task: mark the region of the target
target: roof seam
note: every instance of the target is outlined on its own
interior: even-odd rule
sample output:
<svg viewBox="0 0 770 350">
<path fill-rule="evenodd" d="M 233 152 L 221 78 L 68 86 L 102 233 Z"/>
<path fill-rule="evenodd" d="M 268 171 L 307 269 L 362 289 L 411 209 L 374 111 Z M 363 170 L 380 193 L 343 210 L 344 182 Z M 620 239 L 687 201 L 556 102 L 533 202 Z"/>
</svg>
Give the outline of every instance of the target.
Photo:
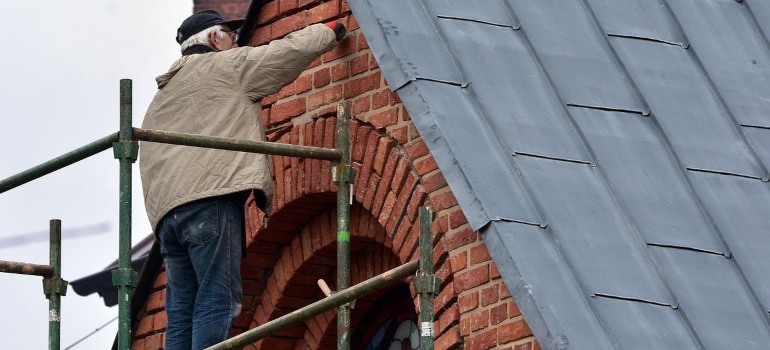
<svg viewBox="0 0 770 350">
<path fill-rule="evenodd" d="M 491 22 L 491 21 L 469 18 L 456 16 L 440 15 L 435 16 L 440 19 L 453 20 L 468 21 L 483 24 L 494 26 L 511 28 L 514 30 L 519 30 L 521 27 L 521 25 L 516 26 L 508 24 Z"/>
<path fill-rule="evenodd" d="M 593 293 L 591 297 L 598 298 L 603 298 L 619 300 L 637 302 L 659 306 L 668 307 L 674 309 L 678 309 L 680 304 L 674 304 L 658 301 L 639 298 L 623 296 L 616 295 L 604 293 Z"/>
<path fill-rule="evenodd" d="M 686 250 L 703 253 L 714 255 L 722 256 L 728 259 L 732 257 L 732 252 L 729 251 L 725 252 L 721 252 L 705 249 L 686 246 L 670 244 L 648 242 L 647 245 L 655 247 L 677 249 Z"/>
<path fill-rule="evenodd" d="M 729 172 L 725 171 L 706 169 L 693 167 L 686 167 L 685 169 L 689 171 L 706 173 L 722 175 L 727 176 L 731 176 L 745 178 L 755 180 L 759 180 L 764 182 L 768 182 L 766 180 L 756 176 L 742 174 Z"/>
<path fill-rule="evenodd" d="M 665 44 L 673 46 L 678 46 L 686 50 L 689 46 L 689 43 L 679 43 L 661 39 L 655 38 L 636 35 L 622 34 L 611 33 L 607 33 L 606 35 L 612 37 L 624 38 L 631 39 L 639 40 L 648 41 Z"/>
<path fill-rule="evenodd" d="M 597 165 L 589 161 L 579 160 L 566 158 L 535 154 L 536 153 L 520 152 L 514 151 L 511 156 L 526 156 L 528 157 L 544 159 L 557 161 L 573 163 L 585 165 L 589 165 L 593 167 Z"/>
<path fill-rule="evenodd" d="M 770 130 L 770 126 L 766 126 L 749 124 L 739 124 L 743 127 L 752 128 L 756 128 L 761 129 Z"/>
<path fill-rule="evenodd" d="M 728 114 L 734 126 L 755 157 L 759 159 L 755 149 L 748 141 L 745 135 L 731 112 L 727 107 L 725 103 L 705 69 L 694 50 L 688 49 L 688 53 L 694 60 L 701 73 L 706 79 L 714 94 L 716 94 L 722 107 Z M 688 184 L 696 197 L 697 201 L 703 212 L 709 220 L 717 235 L 722 242 L 727 251 L 732 251 L 723 234 L 708 210 L 705 207 L 702 200 L 695 189 L 689 177 L 685 176 Z M 752 300 L 759 310 L 765 310 L 752 286 L 749 282 L 737 258 L 735 259 L 730 259 L 734 265 Z M 686 41 L 690 41 L 679 20 L 674 13 L 667 0 L 661 0 L 672 19 L 679 29 Z M 766 327 L 770 329 L 770 316 L 767 312 L 762 312 Z M 764 171 L 765 178 L 767 178 L 767 170 L 762 162 L 758 161 Z"/>
<path fill-rule="evenodd" d="M 567 103 L 567 106 L 581 108 L 613 112 L 622 112 L 635 114 L 639 114 L 643 116 L 649 116 L 650 112 L 649 110 L 645 111 L 641 111 L 622 108 L 609 107 L 601 106 L 595 106 L 583 104 L 575 103 Z"/>
</svg>

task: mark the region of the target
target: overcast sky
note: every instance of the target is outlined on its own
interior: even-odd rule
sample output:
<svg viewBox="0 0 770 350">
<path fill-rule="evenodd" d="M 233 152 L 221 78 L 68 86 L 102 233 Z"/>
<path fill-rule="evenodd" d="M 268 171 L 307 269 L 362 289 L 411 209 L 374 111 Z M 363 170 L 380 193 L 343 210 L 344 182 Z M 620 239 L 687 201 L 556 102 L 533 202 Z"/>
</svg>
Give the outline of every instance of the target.
<svg viewBox="0 0 770 350">
<path fill-rule="evenodd" d="M 192 0 L 79 0 L 57 1 L 24 0 L 4 3 L 0 18 L 4 31 L 3 49 L 0 59 L 0 180 L 117 131 L 119 122 L 119 79 L 133 79 L 133 126 L 140 126 L 145 111 L 156 90 L 154 77 L 164 72 L 179 55 L 178 46 L 174 39 L 176 27 L 192 12 Z M 65 238 L 62 247 L 62 275 L 65 280 L 72 281 L 101 270 L 118 257 L 118 162 L 108 150 L 86 160 L 0 195 L 0 241 L 34 232 L 47 232 L 50 219 L 60 219 L 66 236 L 68 230 L 96 225 L 103 228 L 99 234 L 76 238 Z M 0 349 L 47 349 L 47 300 L 43 296 L 41 277 L 0 274 Z M 117 307 L 106 308 L 98 296 L 80 297 L 70 287 L 62 302 L 62 350 L 117 315 Z M 11 247 L 0 247 L 0 260 L 21 261 L 48 264 L 48 242 L 41 242 Z M 144 209 L 138 169 L 135 165 L 133 200 L 133 243 L 138 242 L 151 232 Z M 105 349 L 112 345 L 118 322 L 114 323 L 72 349 Z"/>
</svg>

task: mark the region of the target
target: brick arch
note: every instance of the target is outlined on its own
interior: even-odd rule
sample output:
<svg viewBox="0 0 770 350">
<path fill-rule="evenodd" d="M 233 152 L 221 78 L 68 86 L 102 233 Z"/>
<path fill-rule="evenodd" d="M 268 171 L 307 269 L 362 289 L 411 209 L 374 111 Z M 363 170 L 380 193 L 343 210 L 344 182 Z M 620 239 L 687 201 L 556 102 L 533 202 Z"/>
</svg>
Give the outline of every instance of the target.
<svg viewBox="0 0 770 350">
<path fill-rule="evenodd" d="M 325 279 L 333 288 L 336 280 L 336 213 L 332 208 L 316 216 L 295 235 L 290 244 L 282 248 L 280 257 L 275 263 L 272 275 L 266 278 L 266 286 L 260 302 L 255 309 L 253 321 L 254 325 L 263 323 L 309 304 L 323 297 L 315 282 L 320 278 Z M 353 231 L 351 238 L 351 282 L 355 284 L 398 266 L 400 261 L 383 240 L 376 239 L 371 236 L 384 236 L 382 227 L 368 217 L 368 212 L 361 210 L 354 210 L 351 215 L 351 226 L 368 227 L 367 230 Z M 257 349 L 296 348 L 323 349 L 335 347 L 336 321 L 334 310 L 317 316 L 301 325 L 284 330 L 270 338 L 253 345 Z M 352 324 L 355 325 L 369 305 L 386 291 L 380 291 L 357 302 L 358 307 L 352 313 Z"/>
<path fill-rule="evenodd" d="M 233 335 L 315 301 L 321 296 L 315 283 L 318 278 L 325 278 L 331 285 L 335 281 L 336 249 L 336 186 L 330 181 L 331 162 L 275 156 L 270 158 L 275 182 L 275 196 L 271 215 L 265 225 L 259 225 L 261 214 L 252 203 L 249 207 L 248 229 L 249 233 L 248 255 L 243 264 L 244 292 L 244 311 L 234 323 Z M 353 284 L 416 258 L 419 227 L 417 220 L 417 209 L 428 200 L 427 194 L 408 154 L 393 138 L 362 121 L 354 120 L 350 125 L 352 163 L 357 173 L 353 188 L 354 204 L 351 209 L 351 249 L 354 258 L 363 259 L 351 268 Z M 320 349 L 335 345 L 336 322 L 333 311 L 307 322 L 304 326 L 285 330 L 271 340 L 271 346 L 275 346 L 276 339 L 283 339 L 286 347 L 297 345 L 301 348 Z M 277 142 L 323 147 L 335 147 L 336 117 L 322 117 L 286 130 L 277 138 Z M 364 258 L 375 250 L 383 257 L 378 259 Z M 357 312 L 365 312 L 366 300 L 359 302 Z M 446 252 L 442 251 L 436 255 L 441 260 L 447 256 Z M 253 348 L 261 348 L 257 342 Z"/>
</svg>

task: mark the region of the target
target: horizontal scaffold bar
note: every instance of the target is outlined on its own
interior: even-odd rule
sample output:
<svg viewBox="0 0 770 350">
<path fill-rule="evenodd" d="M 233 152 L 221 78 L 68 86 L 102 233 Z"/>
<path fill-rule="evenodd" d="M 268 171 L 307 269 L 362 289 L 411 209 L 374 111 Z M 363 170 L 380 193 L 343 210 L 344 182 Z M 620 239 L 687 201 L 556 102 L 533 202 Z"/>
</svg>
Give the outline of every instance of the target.
<svg viewBox="0 0 770 350">
<path fill-rule="evenodd" d="M 263 141 L 245 140 L 232 139 L 221 137 L 209 136 L 157 130 L 134 128 L 133 134 L 136 139 L 143 141 L 172 144 L 237 151 L 294 157 L 326 160 L 335 161 L 339 161 L 341 157 L 340 150 L 317 147 L 294 145 Z"/>
<path fill-rule="evenodd" d="M 52 266 L 48 265 L 42 265 L 20 262 L 8 261 L 0 260 L 0 273 L 11 273 L 29 275 L 33 275 L 45 277 L 49 277 L 53 276 L 54 270 Z"/>
<path fill-rule="evenodd" d="M 418 259 L 410 262 L 376 276 L 349 288 L 342 290 L 302 308 L 252 329 L 206 349 L 210 350 L 237 349 L 315 316 L 393 284 L 415 273 L 419 264 Z"/>
<path fill-rule="evenodd" d="M 0 181 L 0 193 L 2 193 L 53 172 L 103 151 L 111 148 L 113 143 L 118 141 L 118 134 L 114 133 L 105 137 L 79 148 L 22 172 Z"/>
</svg>

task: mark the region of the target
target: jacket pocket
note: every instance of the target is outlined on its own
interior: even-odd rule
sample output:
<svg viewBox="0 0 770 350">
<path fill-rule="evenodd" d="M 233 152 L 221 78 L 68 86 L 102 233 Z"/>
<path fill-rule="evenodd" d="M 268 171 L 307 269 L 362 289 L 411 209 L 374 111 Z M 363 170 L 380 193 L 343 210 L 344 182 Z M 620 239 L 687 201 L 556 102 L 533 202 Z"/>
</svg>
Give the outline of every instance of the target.
<svg viewBox="0 0 770 350">
<path fill-rule="evenodd" d="M 203 245 L 219 237 L 218 212 L 218 205 L 217 201 L 208 201 L 203 203 L 189 205 L 179 209 L 176 213 L 176 218 L 182 230 L 185 241 L 193 245 Z"/>
</svg>

